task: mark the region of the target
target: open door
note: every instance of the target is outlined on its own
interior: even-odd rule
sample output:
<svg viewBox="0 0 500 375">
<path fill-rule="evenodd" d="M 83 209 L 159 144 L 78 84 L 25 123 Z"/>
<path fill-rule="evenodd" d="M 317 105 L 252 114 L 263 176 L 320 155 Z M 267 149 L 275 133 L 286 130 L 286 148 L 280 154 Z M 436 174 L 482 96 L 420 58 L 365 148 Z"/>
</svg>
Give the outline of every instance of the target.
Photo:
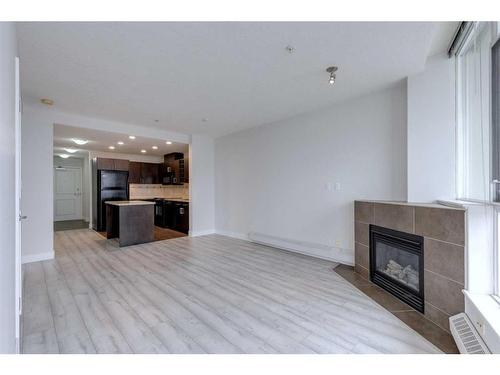
<svg viewBox="0 0 500 375">
<path fill-rule="evenodd" d="M 22 292 L 21 239 L 21 221 L 27 217 L 22 216 L 21 211 L 21 197 L 22 193 L 21 174 L 21 118 L 22 106 L 20 90 L 19 57 L 15 57 L 15 94 L 16 98 L 15 103 L 15 187 L 15 210 L 16 214 L 15 219 L 15 234 L 16 238 L 15 243 L 16 288 L 15 293 L 16 301 L 15 305 L 16 327 L 16 350 L 19 354 L 21 350 L 21 338 Z"/>
</svg>

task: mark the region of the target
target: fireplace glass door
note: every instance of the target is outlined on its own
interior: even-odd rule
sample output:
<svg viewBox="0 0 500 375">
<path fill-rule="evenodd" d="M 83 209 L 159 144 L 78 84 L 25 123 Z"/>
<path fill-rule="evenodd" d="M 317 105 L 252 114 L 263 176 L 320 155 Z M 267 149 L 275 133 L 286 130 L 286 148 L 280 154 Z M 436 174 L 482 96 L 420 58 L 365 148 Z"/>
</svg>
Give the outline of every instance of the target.
<svg viewBox="0 0 500 375">
<path fill-rule="evenodd" d="M 418 292 L 419 290 L 419 273 L 420 267 L 419 260 L 419 256 L 415 253 L 403 250 L 401 247 L 397 248 L 392 244 L 380 241 L 377 241 L 375 250 L 377 254 L 376 259 L 376 270 L 398 282 Z"/>
</svg>

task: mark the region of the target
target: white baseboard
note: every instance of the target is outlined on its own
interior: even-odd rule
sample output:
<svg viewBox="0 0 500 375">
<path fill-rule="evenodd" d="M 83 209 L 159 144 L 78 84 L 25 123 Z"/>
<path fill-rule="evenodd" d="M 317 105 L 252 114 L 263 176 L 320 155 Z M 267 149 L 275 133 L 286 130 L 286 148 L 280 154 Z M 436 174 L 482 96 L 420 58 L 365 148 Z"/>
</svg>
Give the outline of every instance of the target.
<svg viewBox="0 0 500 375">
<path fill-rule="evenodd" d="M 228 231 L 220 230 L 216 230 L 216 232 L 214 233 L 221 235 L 229 237 L 247 241 L 252 242 L 247 235 L 240 233 Z"/>
<path fill-rule="evenodd" d="M 222 235 L 234 238 L 256 243 L 306 255 L 339 263 L 352 266 L 354 265 L 354 253 L 352 250 L 333 247 L 325 245 L 287 239 L 282 238 L 259 233 L 252 232 L 247 235 L 239 233 L 221 230 L 217 230 L 216 233 Z"/>
<path fill-rule="evenodd" d="M 23 264 L 41 261 L 53 259 L 55 255 L 53 250 L 52 252 L 49 252 L 31 255 L 22 256 L 22 260 L 21 258 L 22 264 Z"/>
<path fill-rule="evenodd" d="M 214 234 L 215 232 L 214 228 L 209 230 L 195 231 L 189 231 L 189 236 L 192 237 L 202 236 L 207 235 Z"/>
</svg>

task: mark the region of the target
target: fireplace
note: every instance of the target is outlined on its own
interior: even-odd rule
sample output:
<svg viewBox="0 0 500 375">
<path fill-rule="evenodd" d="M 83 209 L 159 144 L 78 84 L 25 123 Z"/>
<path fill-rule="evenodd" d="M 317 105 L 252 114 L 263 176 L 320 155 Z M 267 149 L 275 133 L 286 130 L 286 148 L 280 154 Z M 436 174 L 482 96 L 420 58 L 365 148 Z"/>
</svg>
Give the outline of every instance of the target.
<svg viewBox="0 0 500 375">
<path fill-rule="evenodd" d="M 401 300 L 422 313 L 424 312 L 424 280 L 423 245 L 424 241 L 423 237 L 416 235 L 389 229 L 371 224 L 370 227 L 370 244 L 369 248 L 370 264 L 370 277 L 371 281 L 389 292 Z"/>
</svg>

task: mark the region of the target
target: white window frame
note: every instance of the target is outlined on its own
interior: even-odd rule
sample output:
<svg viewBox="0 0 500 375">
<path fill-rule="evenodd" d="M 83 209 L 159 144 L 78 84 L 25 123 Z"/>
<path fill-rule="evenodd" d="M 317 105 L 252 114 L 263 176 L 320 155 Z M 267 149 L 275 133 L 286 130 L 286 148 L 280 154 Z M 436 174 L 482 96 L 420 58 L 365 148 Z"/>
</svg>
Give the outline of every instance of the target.
<svg viewBox="0 0 500 375">
<path fill-rule="evenodd" d="M 490 190 L 490 203 L 495 205 L 494 232 L 494 252 L 493 256 L 494 262 L 494 288 L 493 295 L 496 301 L 500 304 L 500 202 L 494 202 L 495 197 L 494 196 L 494 184 L 492 181 L 492 187 Z M 500 41 L 500 22 L 493 23 L 492 30 L 492 36 L 491 49 L 498 42 Z M 493 104 L 491 87 L 490 83 L 490 106 L 491 110 L 490 119 L 491 125 L 493 128 Z M 490 82 L 492 82 L 493 76 L 492 68 L 490 71 Z M 493 141 L 491 141 L 491 146 L 493 151 Z M 493 166 L 493 163 L 489 163 Z M 493 176 L 492 172 L 490 176 Z"/>
</svg>

